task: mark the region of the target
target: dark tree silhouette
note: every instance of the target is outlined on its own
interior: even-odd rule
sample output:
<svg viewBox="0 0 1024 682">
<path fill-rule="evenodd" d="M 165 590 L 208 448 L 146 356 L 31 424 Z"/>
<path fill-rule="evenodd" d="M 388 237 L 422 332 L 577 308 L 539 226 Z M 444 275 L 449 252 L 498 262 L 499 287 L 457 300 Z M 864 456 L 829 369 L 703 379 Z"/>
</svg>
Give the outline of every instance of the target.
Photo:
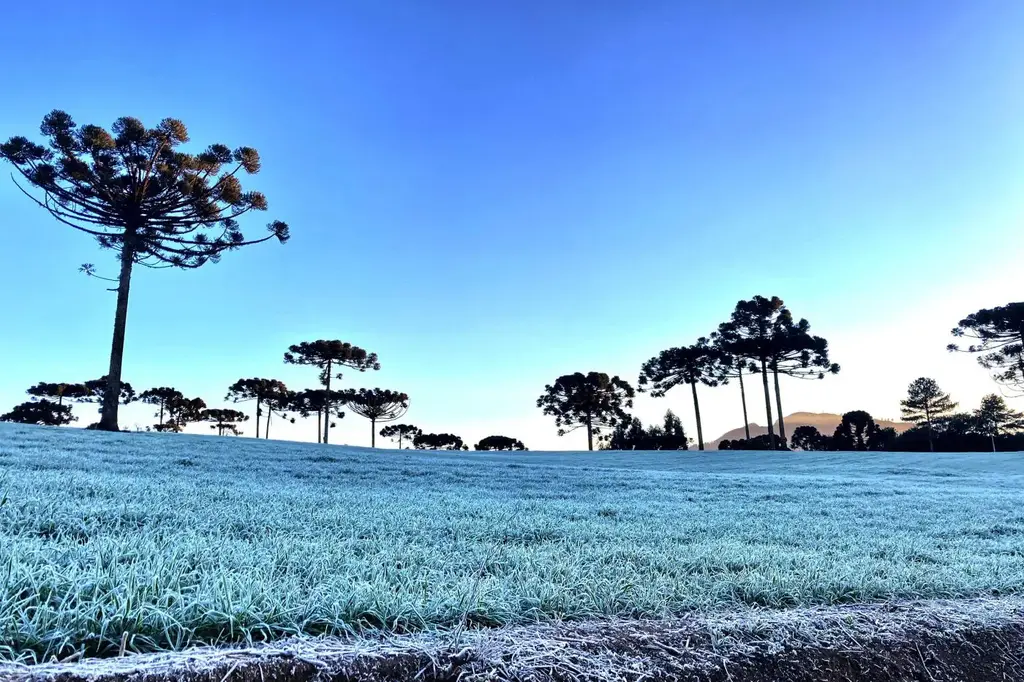
<svg viewBox="0 0 1024 682">
<path fill-rule="evenodd" d="M 62 406 L 65 398 L 69 400 L 77 402 L 89 397 L 91 393 L 90 389 L 83 383 L 55 383 L 41 382 L 29 388 L 26 392 L 36 400 L 43 398 L 56 398 L 58 405 Z"/>
<path fill-rule="evenodd" d="M 806 451 L 823 451 L 829 449 L 829 438 L 820 433 L 815 427 L 807 425 L 797 426 L 792 435 L 791 443 L 792 449 L 798 449 Z"/>
<path fill-rule="evenodd" d="M 320 411 L 325 415 L 330 415 L 333 411 L 335 393 L 331 391 L 332 374 L 335 367 L 348 367 L 363 372 L 369 369 L 380 370 L 380 364 L 375 353 L 370 353 L 349 343 L 338 340 L 319 340 L 290 346 L 288 351 L 283 355 L 286 364 L 308 365 L 320 368 L 320 382 L 325 388 L 325 407 Z M 328 443 L 329 418 L 324 418 L 322 443 Z M 340 379 L 342 374 L 338 374 L 336 378 Z"/>
<path fill-rule="evenodd" d="M 256 438 L 260 438 L 260 420 L 263 414 L 263 406 L 269 399 L 279 405 L 283 395 L 288 395 L 288 389 L 284 383 L 275 379 L 255 378 L 240 379 L 229 387 L 225 400 L 229 400 L 235 403 L 250 401 L 256 401 Z M 270 414 L 267 418 L 267 425 L 269 430 Z"/>
<path fill-rule="evenodd" d="M 237 425 L 249 419 L 248 415 L 233 409 L 226 409 L 214 408 L 201 411 L 201 421 L 209 422 L 213 422 L 209 428 L 218 430 L 218 435 L 222 436 L 226 433 L 231 433 L 234 435 L 240 435 Z"/>
<path fill-rule="evenodd" d="M 344 418 L 345 414 L 338 405 L 342 395 L 342 391 L 331 391 L 329 398 L 326 389 L 306 389 L 295 393 L 292 399 L 288 409 L 297 413 L 303 418 L 308 418 L 315 413 L 317 417 L 317 433 L 318 443 L 323 443 L 323 430 L 336 427 L 335 418 L 339 419 Z"/>
<path fill-rule="evenodd" d="M 402 445 L 403 441 L 412 442 L 416 436 L 422 433 L 421 429 L 412 425 L 402 424 L 395 425 L 393 424 L 383 428 L 380 432 L 380 435 L 390 439 L 398 444 L 398 449 L 402 449 Z"/>
<path fill-rule="evenodd" d="M 742 358 L 755 363 L 762 377 L 767 421 L 769 448 L 774 446 L 774 423 L 768 379 L 768 373 L 774 350 L 774 336 L 778 326 L 778 320 L 785 310 L 783 300 L 777 297 L 768 298 L 761 296 L 756 296 L 751 299 L 739 301 L 730 316 L 730 320 L 718 326 L 719 346 L 728 356 Z"/>
<path fill-rule="evenodd" d="M 169 387 L 156 387 L 145 391 L 139 395 L 139 401 L 144 403 L 158 406 L 158 411 L 153 415 L 158 418 L 157 431 L 168 430 L 163 428 L 165 421 L 165 412 L 169 412 L 173 413 L 174 406 L 180 404 L 184 399 L 184 395 L 176 389 Z"/>
<path fill-rule="evenodd" d="M 414 437 L 414 445 L 415 449 L 424 450 L 462 450 L 469 449 L 464 444 L 461 438 L 452 434 L 443 433 L 439 434 L 422 433 Z"/>
<path fill-rule="evenodd" d="M 190 423 L 204 421 L 203 413 L 208 405 L 200 398 L 187 399 L 183 397 L 176 397 L 167 401 L 166 406 L 168 414 L 167 420 L 154 428 L 158 431 L 180 433 Z"/>
<path fill-rule="evenodd" d="M 706 337 L 700 337 L 695 345 L 685 347 L 673 348 L 664 351 L 644 364 L 638 381 L 641 392 L 649 390 L 653 397 L 662 397 L 672 388 L 681 384 L 690 384 L 694 405 L 698 438 L 698 450 L 704 450 L 698 394 L 696 389 L 698 382 L 710 387 L 716 387 L 722 380 L 723 362 L 727 359 L 720 348 L 712 345 Z"/>
<path fill-rule="evenodd" d="M 283 388 L 282 390 L 269 394 L 265 399 L 266 410 L 265 433 L 265 437 L 269 439 L 270 426 L 273 416 L 276 414 L 294 424 L 295 418 L 289 418 L 287 413 L 292 410 L 295 402 L 297 393 L 293 391 Z"/>
<path fill-rule="evenodd" d="M 377 422 L 387 422 L 394 421 L 404 416 L 408 409 L 409 396 L 407 394 L 379 388 L 368 389 L 363 388 L 344 391 L 340 400 L 350 411 L 371 421 L 371 447 L 375 447 L 376 426 Z"/>
<path fill-rule="evenodd" d="M 731 378 L 737 378 L 741 392 L 741 401 L 745 438 L 750 439 L 749 419 L 748 414 L 744 381 L 744 375 L 749 375 L 757 372 L 757 366 L 748 358 L 733 354 L 727 337 L 728 329 L 723 331 L 724 325 L 720 325 L 719 331 L 712 332 L 711 337 L 713 342 L 721 353 L 722 357 L 720 364 L 720 380 L 723 385 L 727 384 Z"/>
<path fill-rule="evenodd" d="M 786 446 L 776 434 L 763 434 L 750 439 L 722 440 L 718 446 L 718 450 L 749 451 L 765 451 L 788 450 Z"/>
<path fill-rule="evenodd" d="M 265 211 L 268 203 L 260 192 L 244 192 L 238 177 L 240 170 L 253 175 L 261 169 L 257 150 L 243 146 L 233 151 L 221 144 L 212 145 L 200 154 L 185 154 L 176 148 L 190 140 L 183 122 L 166 118 L 155 128 L 147 129 L 137 118 L 123 117 L 114 122 L 110 132 L 96 125 L 77 126 L 68 114 L 56 110 L 44 117 L 40 131 L 47 140 L 45 146 L 15 136 L 0 146 L 0 157 L 12 163 L 27 183 L 39 191 L 38 195 L 17 187 L 60 222 L 94 237 L 101 247 L 118 252 L 120 266 L 106 400 L 101 411 L 100 429 L 117 431 L 118 403 L 116 399 L 121 373 L 132 266 L 197 268 L 209 261 L 216 261 L 223 252 L 274 238 L 285 243 L 289 235 L 287 224 L 277 221 L 268 225 L 269 236 L 246 241 L 236 219 L 251 210 Z"/>
<path fill-rule="evenodd" d="M 490 436 L 484 438 L 473 447 L 478 451 L 525 451 L 527 449 L 521 441 L 510 437 L 496 435 Z"/>
<path fill-rule="evenodd" d="M 858 410 L 845 413 L 840 424 L 836 429 L 832 438 L 832 449 L 843 451 L 864 451 L 882 449 L 879 445 L 880 430 L 870 414 L 862 410 Z"/>
<path fill-rule="evenodd" d="M 609 378 L 607 374 L 595 372 L 577 373 L 560 376 L 554 384 L 545 386 L 544 393 L 537 399 L 537 405 L 547 415 L 554 416 L 560 437 L 577 428 L 587 428 L 588 450 L 593 450 L 593 436 L 606 428 L 613 428 L 619 423 L 630 419 L 623 408 L 631 408 L 635 392 L 629 383 L 616 376 Z"/>
<path fill-rule="evenodd" d="M 1011 409 L 1000 395 L 990 394 L 983 398 L 980 407 L 974 414 L 975 423 L 979 434 L 986 436 L 990 439 L 993 453 L 997 450 L 995 439 L 1004 433 L 1012 433 L 1024 430 L 1024 413 Z"/>
<path fill-rule="evenodd" d="M 16 406 L 9 412 L 0 416 L 0 421 L 34 425 L 57 426 L 66 425 L 78 420 L 72 414 L 72 409 L 70 405 L 62 405 L 43 398 L 38 400 L 26 402 Z"/>
<path fill-rule="evenodd" d="M 794 323 L 790 311 L 783 308 L 777 318 L 775 327 L 772 333 L 772 350 L 770 366 L 773 374 L 776 403 L 779 422 L 779 435 L 782 442 L 786 443 L 786 434 L 779 382 L 779 374 L 802 379 L 823 379 L 826 373 L 837 374 L 840 370 L 840 366 L 829 359 L 827 339 L 809 334 L 810 324 L 805 318 Z"/>
<path fill-rule="evenodd" d="M 1014 302 L 1001 307 L 980 310 L 962 319 L 952 332 L 956 338 L 969 338 L 975 341 L 962 350 L 958 344 L 948 344 L 947 350 L 979 354 L 978 361 L 981 366 L 992 372 L 993 379 L 1015 392 L 1024 393 L 1024 302 Z"/>
<path fill-rule="evenodd" d="M 602 445 L 602 449 L 609 450 L 686 450 L 688 446 L 688 440 L 683 429 L 681 420 L 669 409 L 665 416 L 663 426 L 652 426 L 645 429 L 640 419 L 635 417 L 628 421 L 618 424 Z"/>
<path fill-rule="evenodd" d="M 928 431 L 930 448 L 934 452 L 934 420 L 953 411 L 958 404 L 951 400 L 950 396 L 942 391 L 934 379 L 922 377 L 915 380 L 908 386 L 908 397 L 900 402 L 902 415 L 905 420 L 918 424 L 924 423 Z"/>
</svg>

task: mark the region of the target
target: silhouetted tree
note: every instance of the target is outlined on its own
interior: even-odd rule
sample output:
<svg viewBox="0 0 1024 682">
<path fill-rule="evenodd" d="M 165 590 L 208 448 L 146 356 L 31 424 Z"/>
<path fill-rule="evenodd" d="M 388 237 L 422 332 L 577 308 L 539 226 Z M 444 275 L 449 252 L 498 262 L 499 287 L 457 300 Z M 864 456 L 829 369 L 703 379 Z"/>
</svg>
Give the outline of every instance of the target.
<svg viewBox="0 0 1024 682">
<path fill-rule="evenodd" d="M 200 398 L 189 399 L 182 397 L 175 397 L 168 400 L 165 405 L 167 412 L 167 420 L 155 426 L 155 431 L 181 433 L 189 423 L 196 423 L 204 420 L 203 414 L 207 407 L 205 401 Z"/>
<path fill-rule="evenodd" d="M 13 137 L 0 146 L 0 157 L 12 163 L 27 183 L 40 191 L 39 197 L 19 188 L 60 222 L 94 237 L 101 247 L 119 252 L 120 267 L 106 400 L 101 411 L 100 429 L 117 431 L 118 404 L 116 397 L 120 383 L 132 266 L 195 268 L 217 259 L 226 251 L 275 238 L 284 243 L 289 237 L 287 224 L 276 221 L 267 226 L 270 234 L 263 239 L 246 240 L 239 229 L 237 218 L 252 210 L 267 210 L 267 201 L 260 192 L 244 192 L 238 177 L 239 170 L 252 174 L 261 169 L 257 150 L 243 146 L 233 151 L 218 143 L 197 154 L 184 154 L 175 148 L 189 140 L 185 125 L 176 119 L 164 119 L 157 128 L 147 129 L 137 118 L 123 117 L 114 122 L 111 133 L 96 125 L 77 126 L 68 114 L 55 110 L 42 119 L 41 132 L 47 140 L 45 147 L 22 137 Z"/>
<path fill-rule="evenodd" d="M 764 434 L 748 439 L 739 439 L 731 440 L 725 439 L 719 442 L 718 449 L 723 450 L 746 451 L 764 451 L 787 450 L 786 445 L 781 440 L 777 434 Z"/>
<path fill-rule="evenodd" d="M 225 409 L 216 408 L 203 410 L 201 414 L 201 421 L 213 422 L 209 428 L 218 430 L 218 435 L 222 436 L 227 432 L 237 435 L 240 434 L 237 425 L 249 419 L 248 415 L 233 409 Z"/>
<path fill-rule="evenodd" d="M 976 340 L 963 350 L 956 344 L 948 344 L 947 349 L 951 351 L 962 351 L 979 354 L 978 361 L 981 366 L 993 372 L 992 376 L 999 383 L 1014 391 L 1024 393 L 1024 302 L 1014 302 L 1001 307 L 980 310 L 961 320 L 951 333 L 956 337 Z"/>
<path fill-rule="evenodd" d="M 602 445 L 602 449 L 609 450 L 686 450 L 688 446 L 688 441 L 681 422 L 677 416 L 669 410 L 665 414 L 664 426 L 655 425 L 645 428 L 640 419 L 633 417 L 630 421 L 619 423 Z"/>
<path fill-rule="evenodd" d="M 829 438 L 820 433 L 815 427 L 807 425 L 797 426 L 792 435 L 791 444 L 794 449 L 798 449 L 806 451 L 823 451 L 829 449 Z"/>
<path fill-rule="evenodd" d="M 832 437 L 832 449 L 842 451 L 857 451 L 880 450 L 884 448 L 884 440 L 887 434 L 883 434 L 870 414 L 862 410 L 855 410 L 844 414 Z"/>
<path fill-rule="evenodd" d="M 273 400 L 279 405 L 282 398 L 288 394 L 288 389 L 284 383 L 276 379 L 256 378 L 240 379 L 230 386 L 225 399 L 236 403 L 250 401 L 256 401 L 256 438 L 260 438 L 260 420 L 263 414 L 263 405 L 269 400 Z M 268 430 L 270 417 L 268 414 L 267 421 Z"/>
<path fill-rule="evenodd" d="M 65 398 L 72 401 L 79 401 L 90 396 L 91 391 L 84 383 L 56 383 L 40 382 L 25 391 L 35 400 L 42 398 L 56 398 L 58 405 L 62 406 Z"/>
<path fill-rule="evenodd" d="M 990 394 L 983 398 L 980 407 L 974 414 L 976 427 L 979 433 L 989 438 L 994 453 L 997 449 L 996 444 L 996 438 L 1004 433 L 1013 433 L 1024 429 L 1024 413 L 1011 409 L 1000 395 Z"/>
<path fill-rule="evenodd" d="M 414 437 L 414 448 L 421 450 L 462 450 L 469 449 L 464 444 L 461 438 L 451 434 L 444 433 L 438 434 L 422 433 Z"/>
<path fill-rule="evenodd" d="M 941 391 L 937 383 L 934 379 L 922 377 L 915 380 L 908 386 L 908 397 L 900 403 L 902 416 L 906 420 L 917 424 L 923 423 L 928 429 L 930 449 L 934 452 L 934 420 L 951 412 L 958 405 L 951 400 L 949 395 Z"/>
<path fill-rule="evenodd" d="M 342 396 L 342 391 L 331 391 L 330 397 L 325 389 L 306 389 L 295 393 L 290 404 L 290 410 L 297 412 L 303 418 L 307 418 L 315 413 L 317 417 L 317 443 L 323 442 L 323 430 L 336 427 L 335 418 L 339 419 L 344 418 L 345 414 L 337 405 Z"/>
<path fill-rule="evenodd" d="M 690 384 L 694 405 L 697 428 L 699 451 L 704 449 L 700 411 L 696 387 L 699 382 L 710 387 L 716 387 L 722 379 L 723 363 L 728 358 L 720 348 L 712 345 L 706 337 L 700 337 L 695 345 L 668 349 L 648 361 L 643 365 L 639 379 L 640 392 L 649 390 L 653 397 L 662 397 L 672 388 L 680 384 Z M 651 389 L 645 388 L 651 383 Z"/>
<path fill-rule="evenodd" d="M 744 376 L 757 372 L 757 366 L 748 358 L 733 354 L 728 336 L 729 330 L 728 325 L 724 324 L 719 326 L 719 330 L 711 334 L 712 341 L 721 353 L 722 357 L 720 364 L 720 378 L 723 385 L 728 383 L 730 379 L 734 378 L 738 379 L 741 391 L 741 400 L 745 438 L 750 439 L 749 419 L 747 409 Z"/>
<path fill-rule="evenodd" d="M 383 428 L 380 432 L 380 435 L 390 439 L 398 444 L 398 449 L 402 449 L 402 445 L 403 441 L 412 442 L 414 438 L 422 433 L 421 429 L 412 425 L 400 424 L 396 425 L 392 424 Z"/>
<path fill-rule="evenodd" d="M 756 296 L 749 300 L 742 300 L 737 303 L 728 321 L 718 326 L 718 345 L 728 356 L 742 358 L 756 363 L 762 378 L 767 419 L 768 437 L 767 441 L 770 447 L 774 445 L 774 424 L 768 380 L 769 367 L 775 352 L 775 335 L 779 327 L 778 321 L 785 311 L 783 300 L 777 297 L 768 298 L 761 296 Z"/>
<path fill-rule="evenodd" d="M 605 428 L 614 428 L 618 423 L 630 419 L 623 409 L 632 407 L 632 400 L 635 395 L 634 389 L 625 381 L 616 376 L 609 378 L 607 374 L 595 372 L 577 373 L 560 376 L 554 384 L 545 386 L 544 393 L 537 399 L 537 405 L 547 415 L 554 416 L 560 437 L 577 428 L 587 428 L 588 450 L 593 450 L 593 436 Z"/>
<path fill-rule="evenodd" d="M 484 438 L 473 447 L 478 451 L 525 451 L 527 449 L 521 441 L 510 437 L 502 436 L 489 436 Z"/>
<path fill-rule="evenodd" d="M 0 421 L 34 425 L 57 426 L 66 425 L 78 420 L 72 414 L 72 409 L 70 405 L 61 405 L 44 398 L 34 401 L 26 402 L 16 406 L 9 412 L 0 416 Z"/>
<path fill-rule="evenodd" d="M 363 388 L 352 390 L 344 391 L 340 401 L 352 412 L 369 419 L 371 423 L 371 447 L 375 447 L 376 423 L 394 421 L 404 416 L 408 409 L 409 396 L 404 393 L 378 388 L 368 389 Z"/>
<path fill-rule="evenodd" d="M 269 434 L 272 418 L 276 414 L 286 419 L 289 419 L 287 412 L 292 411 L 297 393 L 286 388 L 282 390 L 276 391 L 266 396 L 265 400 L 265 404 L 267 408 L 265 426 L 265 437 L 269 440 Z M 294 424 L 295 420 L 293 416 L 289 421 Z"/>
<path fill-rule="evenodd" d="M 321 412 L 325 415 L 330 415 L 333 411 L 333 403 L 335 395 L 331 390 L 332 373 L 335 367 L 348 367 L 363 372 L 369 369 L 380 370 L 380 364 L 375 353 L 370 353 L 349 343 L 336 340 L 319 340 L 311 342 L 304 342 L 289 347 L 289 351 L 284 354 L 284 360 L 286 364 L 309 365 L 321 368 L 320 381 L 327 392 L 323 395 L 327 403 Z M 329 424 L 330 419 L 326 417 L 323 427 L 323 443 L 328 443 Z M 338 374 L 336 378 L 340 379 L 342 375 Z"/>
<path fill-rule="evenodd" d="M 827 340 L 819 336 L 813 336 L 809 333 L 810 325 L 806 319 L 801 318 L 798 322 L 794 322 L 790 311 L 784 307 L 779 312 L 771 336 L 772 348 L 770 365 L 773 375 L 777 410 L 779 421 L 779 435 L 782 442 L 786 443 L 786 434 L 779 382 L 779 374 L 801 379 L 823 379 L 826 373 L 837 374 L 840 370 L 840 366 L 830 361 Z"/>
<path fill-rule="evenodd" d="M 161 427 L 165 422 L 164 417 L 166 412 L 173 409 L 174 404 L 178 403 L 184 399 L 184 395 L 176 389 L 169 387 L 156 387 L 145 391 L 139 395 L 139 401 L 144 403 L 158 406 L 158 411 L 154 414 L 158 419 L 157 430 L 166 430 Z"/>
</svg>

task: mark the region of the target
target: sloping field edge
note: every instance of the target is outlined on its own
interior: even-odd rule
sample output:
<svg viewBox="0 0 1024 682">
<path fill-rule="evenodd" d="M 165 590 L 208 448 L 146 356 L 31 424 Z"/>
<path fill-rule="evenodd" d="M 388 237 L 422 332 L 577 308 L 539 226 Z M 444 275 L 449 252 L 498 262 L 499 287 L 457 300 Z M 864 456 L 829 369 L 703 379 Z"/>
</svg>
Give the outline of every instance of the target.
<svg viewBox="0 0 1024 682">
<path fill-rule="evenodd" d="M 30 682 L 269 682 L 419 680 L 424 682 L 498 680 L 675 680 L 749 682 L 885 681 L 1024 680 L 1024 598 L 1010 597 L 769 610 L 745 610 L 658 620 L 599 620 L 417 635 L 336 639 L 299 638 L 245 648 L 206 648 L 67 663 L 0 664 L 0 679 Z"/>
</svg>

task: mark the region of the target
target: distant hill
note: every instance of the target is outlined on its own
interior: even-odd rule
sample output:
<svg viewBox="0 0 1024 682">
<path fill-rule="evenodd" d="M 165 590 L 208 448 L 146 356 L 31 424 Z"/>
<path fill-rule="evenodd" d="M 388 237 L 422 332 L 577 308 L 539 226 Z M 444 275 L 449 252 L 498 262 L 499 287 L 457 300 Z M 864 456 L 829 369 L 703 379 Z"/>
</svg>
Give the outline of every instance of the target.
<svg viewBox="0 0 1024 682">
<path fill-rule="evenodd" d="M 815 427 L 820 432 L 825 435 L 831 435 L 842 420 L 841 415 L 829 413 L 796 412 L 785 417 L 787 435 L 791 435 L 796 427 L 806 425 Z M 745 439 L 745 432 L 743 426 L 727 432 L 714 441 L 704 444 L 707 450 L 717 450 L 719 441 L 726 440 Z M 899 434 L 913 427 L 913 423 L 890 421 L 876 418 L 876 423 L 883 428 L 893 427 Z M 767 434 L 768 428 L 752 422 L 749 426 L 751 437 Z M 775 433 L 778 433 L 778 422 L 775 421 Z"/>
</svg>

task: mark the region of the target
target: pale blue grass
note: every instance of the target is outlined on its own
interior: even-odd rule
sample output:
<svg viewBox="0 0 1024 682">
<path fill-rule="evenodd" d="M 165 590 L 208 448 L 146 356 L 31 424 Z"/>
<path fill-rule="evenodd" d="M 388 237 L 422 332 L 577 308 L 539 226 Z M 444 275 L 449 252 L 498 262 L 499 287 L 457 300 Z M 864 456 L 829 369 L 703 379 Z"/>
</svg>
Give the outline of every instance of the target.
<svg viewBox="0 0 1024 682">
<path fill-rule="evenodd" d="M 1024 454 L 773 453 L 424 453 L 166 434 L 113 434 L 0 424 L 0 658 L 34 660 L 83 651 L 89 655 L 114 655 L 123 641 L 133 651 L 378 628 L 403 632 L 468 623 L 490 625 L 612 616 L 659 616 L 748 605 L 768 607 L 1021 593 L 1024 582 Z"/>
</svg>

